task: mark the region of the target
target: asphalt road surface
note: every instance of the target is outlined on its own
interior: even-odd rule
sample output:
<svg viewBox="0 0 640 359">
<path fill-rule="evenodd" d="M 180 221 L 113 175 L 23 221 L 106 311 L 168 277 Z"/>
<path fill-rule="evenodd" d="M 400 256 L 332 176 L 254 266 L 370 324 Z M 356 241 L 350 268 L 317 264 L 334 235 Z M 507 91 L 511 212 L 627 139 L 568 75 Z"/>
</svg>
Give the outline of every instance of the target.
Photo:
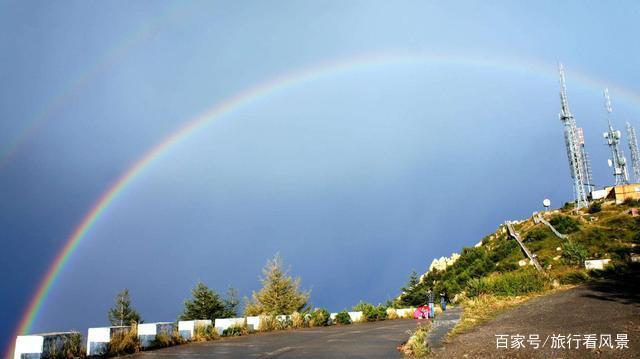
<svg viewBox="0 0 640 359">
<path fill-rule="evenodd" d="M 622 277 L 593 283 L 535 299 L 500 315 L 493 320 L 466 333 L 453 337 L 441 348 L 434 350 L 435 357 L 443 358 L 640 358 L 640 276 L 636 272 Z M 552 348 L 553 338 L 549 338 L 544 348 L 535 349 L 535 344 L 530 345 L 528 341 L 531 335 L 538 335 L 542 344 L 548 336 L 559 335 L 584 338 L 584 334 L 596 334 L 596 349 L 585 348 L 585 341 L 572 340 L 570 344 L 564 341 L 564 348 L 559 347 L 560 341 L 556 340 L 556 348 Z M 512 348 L 512 334 L 525 336 L 524 348 Z M 627 334 L 628 348 L 616 349 L 617 334 Z M 497 348 L 498 340 L 496 335 L 509 335 L 507 349 Z M 611 335 L 613 348 L 608 348 L 606 335 Z M 600 335 L 606 338 L 601 340 Z M 605 345 L 600 347 L 602 341 Z"/>
<path fill-rule="evenodd" d="M 409 338 L 408 330 L 415 330 L 419 321 L 411 319 L 399 319 L 368 323 L 362 323 L 340 326 L 321 327 L 263 333 L 240 337 L 234 337 L 208 342 L 194 343 L 152 351 L 139 353 L 127 358 L 192 358 L 196 359 L 205 358 L 348 358 L 401 358 L 401 354 L 395 348 Z"/>
</svg>

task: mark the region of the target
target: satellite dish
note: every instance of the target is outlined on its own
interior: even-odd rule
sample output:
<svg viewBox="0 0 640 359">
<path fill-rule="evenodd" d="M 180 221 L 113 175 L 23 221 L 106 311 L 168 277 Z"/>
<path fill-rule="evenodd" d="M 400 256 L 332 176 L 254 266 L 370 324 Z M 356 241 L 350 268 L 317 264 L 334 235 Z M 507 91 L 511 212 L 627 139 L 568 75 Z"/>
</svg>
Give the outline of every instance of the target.
<svg viewBox="0 0 640 359">
<path fill-rule="evenodd" d="M 612 167 L 613 165 L 613 163 L 611 159 L 608 159 L 607 162 L 609 167 Z"/>
<path fill-rule="evenodd" d="M 546 207 L 550 207 L 551 203 L 552 202 L 548 199 L 544 199 L 543 202 L 543 206 Z"/>
</svg>

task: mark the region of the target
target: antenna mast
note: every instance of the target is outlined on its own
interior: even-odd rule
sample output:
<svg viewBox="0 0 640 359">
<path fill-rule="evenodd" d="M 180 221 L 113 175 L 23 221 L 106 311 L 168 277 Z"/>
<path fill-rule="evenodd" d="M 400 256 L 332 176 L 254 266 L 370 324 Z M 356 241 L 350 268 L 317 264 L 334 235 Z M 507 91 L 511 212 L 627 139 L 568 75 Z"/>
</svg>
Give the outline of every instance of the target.
<svg viewBox="0 0 640 359">
<path fill-rule="evenodd" d="M 592 184 L 590 172 L 590 168 L 584 146 L 584 138 L 582 129 L 577 127 L 576 121 L 570 111 L 568 103 L 565 79 L 564 67 L 561 63 L 559 66 L 560 88 L 561 111 L 559 117 L 564 126 L 564 133 L 566 149 L 569 162 L 571 176 L 573 180 L 574 193 L 577 209 L 587 207 L 589 203 L 587 195 L 589 188 Z"/>
<path fill-rule="evenodd" d="M 637 140 L 635 130 L 628 121 L 626 125 L 628 143 L 630 151 L 632 169 L 636 182 L 640 182 L 640 151 L 638 148 Z"/>
<path fill-rule="evenodd" d="M 605 102 L 605 108 L 607 112 L 608 130 L 607 132 L 603 133 L 603 137 L 607 140 L 607 143 L 611 150 L 612 157 L 609 161 L 609 165 L 614 169 L 615 186 L 629 184 L 629 178 L 626 166 L 626 159 L 622 150 L 619 146 L 621 135 L 621 131 L 614 129 L 611 123 L 611 118 L 612 108 L 608 89 L 605 88 L 604 92 Z"/>
</svg>

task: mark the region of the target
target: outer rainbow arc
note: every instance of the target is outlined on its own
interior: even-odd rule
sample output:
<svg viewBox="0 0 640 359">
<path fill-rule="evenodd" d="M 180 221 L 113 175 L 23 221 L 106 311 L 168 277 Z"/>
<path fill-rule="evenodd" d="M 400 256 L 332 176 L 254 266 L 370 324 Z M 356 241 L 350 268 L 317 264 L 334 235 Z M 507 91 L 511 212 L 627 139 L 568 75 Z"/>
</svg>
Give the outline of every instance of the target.
<svg viewBox="0 0 640 359">
<path fill-rule="evenodd" d="M 555 76 L 554 67 L 541 65 L 531 62 L 497 60 L 493 59 L 476 59 L 466 56 L 441 55 L 418 53 L 378 53 L 344 59 L 292 72 L 255 86 L 222 102 L 189 121 L 146 153 L 125 172 L 118 179 L 96 202 L 67 240 L 39 284 L 16 330 L 15 336 L 29 332 L 52 286 L 71 255 L 88 232 L 109 206 L 127 186 L 154 162 L 180 142 L 215 119 L 228 114 L 256 100 L 288 88 L 314 79 L 341 72 L 374 66 L 425 62 L 483 67 L 492 67 L 530 73 L 532 69 L 541 74 Z M 582 75 L 572 73 L 572 77 L 587 85 L 600 88 L 604 86 L 601 81 Z M 620 87 L 615 87 L 620 95 L 640 104 L 640 96 Z M 9 346 L 6 358 L 11 358 L 12 345 Z"/>
<path fill-rule="evenodd" d="M 125 37 L 123 41 L 114 46 L 84 71 L 73 81 L 66 85 L 60 94 L 54 97 L 37 113 L 27 122 L 27 126 L 20 131 L 16 137 L 0 150 L 0 171 L 4 168 L 30 139 L 43 128 L 53 114 L 60 110 L 74 96 L 86 89 L 93 79 L 122 60 L 126 54 L 160 31 L 165 24 L 176 17 L 188 15 L 194 9 L 190 9 L 184 14 L 177 13 L 178 8 L 171 7 L 158 17 L 149 23 L 143 24 L 139 30 Z"/>
</svg>

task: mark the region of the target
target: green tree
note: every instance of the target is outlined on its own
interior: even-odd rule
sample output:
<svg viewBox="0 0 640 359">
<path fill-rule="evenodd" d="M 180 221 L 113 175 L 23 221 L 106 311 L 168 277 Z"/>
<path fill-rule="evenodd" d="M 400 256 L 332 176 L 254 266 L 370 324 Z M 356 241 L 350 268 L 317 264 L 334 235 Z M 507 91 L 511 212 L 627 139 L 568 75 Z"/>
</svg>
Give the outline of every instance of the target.
<svg viewBox="0 0 640 359">
<path fill-rule="evenodd" d="M 227 291 L 227 295 L 224 301 L 224 306 L 223 317 L 237 317 L 237 311 L 239 303 L 238 294 L 236 289 L 230 286 Z"/>
<path fill-rule="evenodd" d="M 111 325 L 118 326 L 131 325 L 129 324 L 141 322 L 141 319 L 139 314 L 131 305 L 129 290 L 125 288 L 125 289 L 116 295 L 115 299 L 115 303 L 114 307 L 110 308 L 108 312 L 108 317 Z"/>
<path fill-rule="evenodd" d="M 293 279 L 289 274 L 289 270 L 284 270 L 282 259 L 279 254 L 276 254 L 273 259 L 269 260 L 262 271 L 263 275 L 260 279 L 262 284 L 262 289 L 258 292 L 252 292 L 252 301 L 247 301 L 245 308 L 245 315 L 274 314 L 290 314 L 296 311 L 300 311 L 306 306 L 310 292 L 299 290 L 300 282 L 300 278 Z"/>
<path fill-rule="evenodd" d="M 183 313 L 180 316 L 180 320 L 196 320 L 209 319 L 213 321 L 217 318 L 221 318 L 226 317 L 225 309 L 225 303 L 216 292 L 207 287 L 206 285 L 200 282 L 192 289 L 192 299 L 188 300 L 185 300 Z"/>
<path fill-rule="evenodd" d="M 399 299 L 399 304 L 402 305 L 415 306 L 420 305 L 425 303 L 426 299 L 426 287 L 425 283 L 421 283 L 418 275 L 414 269 L 410 275 L 407 283 L 401 290 L 402 293 Z"/>
</svg>

